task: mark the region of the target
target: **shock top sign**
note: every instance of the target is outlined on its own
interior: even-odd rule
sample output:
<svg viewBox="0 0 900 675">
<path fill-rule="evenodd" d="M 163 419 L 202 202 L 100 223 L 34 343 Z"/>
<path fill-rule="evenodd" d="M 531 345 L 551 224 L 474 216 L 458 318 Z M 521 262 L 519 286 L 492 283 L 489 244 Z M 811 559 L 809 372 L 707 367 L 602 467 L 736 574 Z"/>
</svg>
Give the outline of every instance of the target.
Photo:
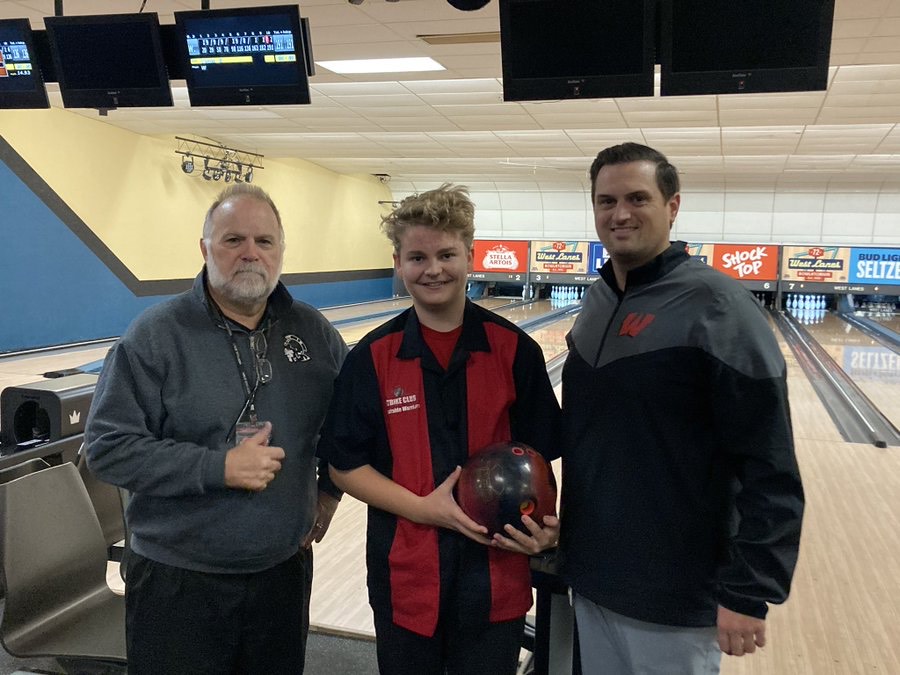
<svg viewBox="0 0 900 675">
<path fill-rule="evenodd" d="M 776 281 L 778 275 L 778 247 L 765 245 L 739 245 L 715 244 L 713 248 L 712 266 L 719 271 L 736 279 L 745 280 Z"/>
</svg>

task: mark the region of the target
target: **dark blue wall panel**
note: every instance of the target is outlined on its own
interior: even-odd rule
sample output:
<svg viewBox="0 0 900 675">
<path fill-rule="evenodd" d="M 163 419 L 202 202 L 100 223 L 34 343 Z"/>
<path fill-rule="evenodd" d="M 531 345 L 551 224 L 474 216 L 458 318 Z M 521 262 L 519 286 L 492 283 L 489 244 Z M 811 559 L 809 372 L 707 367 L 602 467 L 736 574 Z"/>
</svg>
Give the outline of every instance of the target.
<svg viewBox="0 0 900 675">
<path fill-rule="evenodd" d="M 392 290 L 392 277 L 382 278 L 326 283 L 295 285 L 289 285 L 288 289 L 295 298 L 319 308 L 391 298 Z"/>
</svg>

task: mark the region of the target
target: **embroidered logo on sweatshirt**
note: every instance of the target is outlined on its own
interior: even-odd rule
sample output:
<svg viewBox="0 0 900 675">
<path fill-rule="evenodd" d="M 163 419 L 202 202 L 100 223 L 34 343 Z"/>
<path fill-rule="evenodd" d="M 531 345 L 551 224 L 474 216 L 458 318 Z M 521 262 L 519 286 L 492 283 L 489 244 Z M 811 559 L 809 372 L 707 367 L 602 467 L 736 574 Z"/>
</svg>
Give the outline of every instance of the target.
<svg viewBox="0 0 900 675">
<path fill-rule="evenodd" d="M 626 316 L 621 325 L 619 332 L 620 337 L 626 335 L 630 337 L 637 337 L 639 333 L 643 331 L 655 318 L 655 314 L 643 314 L 632 312 Z"/>
<path fill-rule="evenodd" d="M 286 335 L 283 344 L 284 354 L 288 361 L 292 363 L 305 361 L 309 361 L 311 358 L 308 353 L 308 349 L 303 340 L 294 335 Z"/>
</svg>

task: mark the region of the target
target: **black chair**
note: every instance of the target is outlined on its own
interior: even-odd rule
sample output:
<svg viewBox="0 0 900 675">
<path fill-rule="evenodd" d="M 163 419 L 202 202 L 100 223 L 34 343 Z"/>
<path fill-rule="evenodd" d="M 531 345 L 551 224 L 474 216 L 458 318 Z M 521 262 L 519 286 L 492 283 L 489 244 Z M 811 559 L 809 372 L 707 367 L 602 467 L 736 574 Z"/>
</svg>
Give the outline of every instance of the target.
<svg viewBox="0 0 900 675">
<path fill-rule="evenodd" d="M 106 582 L 107 549 L 100 526 L 85 487 L 73 463 L 63 463 L 0 485 L 0 575 L 6 591 L 6 598 L 0 631 L 0 641 L 8 653 L 21 658 L 43 656 L 126 662 L 124 598 L 111 591 Z"/>
</svg>

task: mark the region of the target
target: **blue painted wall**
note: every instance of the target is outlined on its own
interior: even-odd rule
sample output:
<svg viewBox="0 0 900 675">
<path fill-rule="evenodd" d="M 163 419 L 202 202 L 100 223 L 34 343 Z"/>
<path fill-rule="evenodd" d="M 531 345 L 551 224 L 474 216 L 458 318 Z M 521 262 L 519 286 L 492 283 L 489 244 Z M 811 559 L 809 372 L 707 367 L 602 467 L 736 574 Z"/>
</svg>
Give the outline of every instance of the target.
<svg viewBox="0 0 900 675">
<path fill-rule="evenodd" d="M 389 277 L 380 279 L 371 279 L 329 283 L 294 285 L 288 286 L 289 291 L 297 299 L 319 308 L 385 299 L 392 297 L 392 279 Z"/>
<path fill-rule="evenodd" d="M 0 313 L 0 353 L 109 337 L 118 336 L 143 309 L 170 296 L 166 295 L 138 297 L 56 216 L 6 164 L 0 162 Z M 391 278 L 290 286 L 293 296 L 318 307 L 346 304 L 391 297 Z"/>
<path fill-rule="evenodd" d="M 0 268 L 0 352 L 114 336 L 119 335 L 137 313 L 161 298 L 137 298 L 5 164 L 0 163 L 0 229 L 2 233 L 3 261 Z"/>
</svg>

